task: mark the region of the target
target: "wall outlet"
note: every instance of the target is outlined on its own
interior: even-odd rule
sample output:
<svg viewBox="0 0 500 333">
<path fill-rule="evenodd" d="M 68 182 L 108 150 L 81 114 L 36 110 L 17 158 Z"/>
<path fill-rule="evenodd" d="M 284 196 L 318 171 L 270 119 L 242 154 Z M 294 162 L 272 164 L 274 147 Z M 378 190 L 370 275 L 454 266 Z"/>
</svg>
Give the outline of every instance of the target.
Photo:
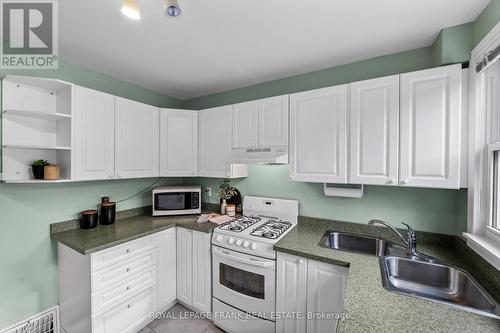
<svg viewBox="0 0 500 333">
<path fill-rule="evenodd" d="M 208 197 L 211 197 L 212 195 L 212 189 L 211 187 L 207 187 L 205 190 L 205 193 L 206 191 Z"/>
</svg>

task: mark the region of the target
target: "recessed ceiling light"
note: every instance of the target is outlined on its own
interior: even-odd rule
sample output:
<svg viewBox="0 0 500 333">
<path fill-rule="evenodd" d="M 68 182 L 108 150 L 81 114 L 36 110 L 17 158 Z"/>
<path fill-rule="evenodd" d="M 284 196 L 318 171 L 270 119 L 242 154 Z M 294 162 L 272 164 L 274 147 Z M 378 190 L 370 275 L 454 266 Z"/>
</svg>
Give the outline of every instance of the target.
<svg viewBox="0 0 500 333">
<path fill-rule="evenodd" d="M 121 8 L 121 12 L 126 16 L 130 18 L 135 20 L 139 20 L 141 18 L 140 9 L 139 5 L 133 0 L 124 0 Z"/>
<path fill-rule="evenodd" d="M 164 0 L 164 12 L 166 16 L 171 17 L 176 17 L 180 15 L 181 14 L 181 10 L 177 0 Z"/>
</svg>

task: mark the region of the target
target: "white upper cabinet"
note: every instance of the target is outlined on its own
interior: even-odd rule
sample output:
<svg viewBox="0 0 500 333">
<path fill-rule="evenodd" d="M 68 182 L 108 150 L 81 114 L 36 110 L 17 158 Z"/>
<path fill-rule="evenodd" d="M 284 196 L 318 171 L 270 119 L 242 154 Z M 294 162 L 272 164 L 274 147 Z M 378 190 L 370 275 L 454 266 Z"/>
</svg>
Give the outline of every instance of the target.
<svg viewBox="0 0 500 333">
<path fill-rule="evenodd" d="M 399 75 L 392 76 L 357 82 L 350 84 L 350 116 L 349 127 L 350 145 L 349 182 L 355 184 L 392 185 L 398 185 L 398 157 L 399 135 Z"/>
<path fill-rule="evenodd" d="M 281 96 L 273 97 L 242 103 L 236 104 L 232 106 L 232 149 L 251 148 L 282 147 L 288 145 L 288 123 L 289 111 L 288 94 Z"/>
<path fill-rule="evenodd" d="M 78 86 L 75 86 L 74 123 L 74 176 L 75 180 L 89 180 L 110 179 L 114 179 L 114 160 L 115 144 L 114 131 L 115 127 L 114 120 L 114 96 L 101 92 Z"/>
<path fill-rule="evenodd" d="M 180 176 L 178 177 L 197 176 L 198 144 L 198 112 L 188 110 L 160 109 L 160 176 L 171 177 Z"/>
<path fill-rule="evenodd" d="M 288 145 L 289 110 L 289 109 L 289 95 L 285 95 L 258 100 L 259 127 L 259 146 L 264 147 L 280 147 Z"/>
<path fill-rule="evenodd" d="M 346 157 L 347 103 L 348 85 L 341 85 L 298 93 L 290 95 L 290 179 L 298 181 L 332 183 L 347 183 Z"/>
<path fill-rule="evenodd" d="M 459 189 L 460 179 L 460 135 L 461 95 L 461 65 L 453 65 L 404 74 L 401 75 L 400 156 L 400 179 L 399 184 L 403 186 L 449 188 Z"/>
<path fill-rule="evenodd" d="M 256 101 L 248 102 L 232 105 L 232 148 L 244 148 L 257 147 L 258 143 L 258 107 Z"/>
<path fill-rule="evenodd" d="M 155 177 L 159 176 L 159 109 L 152 106 L 118 97 L 115 100 L 115 139 L 116 143 L 115 150 L 115 168 L 117 178 L 132 178 Z"/>
<path fill-rule="evenodd" d="M 198 111 L 199 123 L 199 176 L 225 178 L 247 177 L 247 165 L 230 165 L 228 159 L 231 148 L 231 141 L 232 109 L 231 105 Z"/>
</svg>

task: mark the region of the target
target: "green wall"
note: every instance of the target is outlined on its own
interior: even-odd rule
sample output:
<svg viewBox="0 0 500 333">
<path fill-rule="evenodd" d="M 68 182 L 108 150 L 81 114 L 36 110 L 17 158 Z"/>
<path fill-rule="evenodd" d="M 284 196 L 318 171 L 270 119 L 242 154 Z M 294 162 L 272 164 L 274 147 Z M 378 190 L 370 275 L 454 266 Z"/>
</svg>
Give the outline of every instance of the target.
<svg viewBox="0 0 500 333">
<path fill-rule="evenodd" d="M 32 185 L 0 184 L 0 330 L 12 324 L 58 303 L 57 278 L 57 245 L 51 241 L 49 235 L 49 224 L 60 221 L 76 218 L 81 210 L 96 207 L 101 194 L 110 194 L 113 200 L 123 199 L 151 185 L 156 179 L 129 180 Z M 53 77 L 80 85 L 162 107 L 182 107 L 181 101 L 144 88 L 61 61 L 59 70 L 17 71 L 0 71 L 0 75 L 15 74 Z M 150 204 L 150 191 L 117 205 L 119 210 L 144 206 Z M 181 184 L 183 179 L 163 179 L 157 184 Z"/>
<path fill-rule="evenodd" d="M 475 47 L 500 20 L 500 0 L 491 0 L 487 7 L 483 11 L 478 17 L 473 24 L 472 39 L 472 45 Z"/>
<path fill-rule="evenodd" d="M 385 220 L 397 226 L 403 221 L 413 226 L 418 230 L 449 234 L 456 234 L 466 229 L 466 216 L 462 216 L 461 209 L 466 206 L 466 190 L 450 190 L 377 186 L 364 186 L 364 195 L 362 199 L 326 197 L 323 193 L 323 184 L 295 182 L 288 179 L 288 165 L 249 165 L 249 177 L 242 179 L 231 179 L 231 184 L 239 189 L 242 195 L 251 195 L 275 197 L 299 200 L 300 204 L 299 211 L 300 215 L 360 223 L 367 223 L 370 219 L 377 218 Z M 201 184 L 204 188 L 208 186 L 212 187 L 213 196 L 204 200 L 214 203 L 218 203 L 217 190 L 221 180 L 212 178 L 184 179 L 185 184 Z"/>
</svg>

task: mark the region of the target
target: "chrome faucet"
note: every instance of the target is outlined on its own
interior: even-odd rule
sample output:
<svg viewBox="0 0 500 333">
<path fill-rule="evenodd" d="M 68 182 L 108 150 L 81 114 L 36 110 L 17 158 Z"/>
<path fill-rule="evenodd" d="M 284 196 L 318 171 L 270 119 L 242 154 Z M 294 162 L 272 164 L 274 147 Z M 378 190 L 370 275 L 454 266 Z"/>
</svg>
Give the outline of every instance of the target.
<svg viewBox="0 0 500 333">
<path fill-rule="evenodd" d="M 418 252 L 416 248 L 416 235 L 415 231 L 412 227 L 407 224 L 403 222 L 402 223 L 407 229 L 407 233 L 405 237 L 395 228 L 389 224 L 381 220 L 373 219 L 368 222 L 369 225 L 373 225 L 377 224 L 382 225 L 392 230 L 403 242 L 405 244 L 407 257 L 414 258 L 418 258 L 430 262 L 434 262 L 437 260 L 427 255 Z"/>
</svg>

